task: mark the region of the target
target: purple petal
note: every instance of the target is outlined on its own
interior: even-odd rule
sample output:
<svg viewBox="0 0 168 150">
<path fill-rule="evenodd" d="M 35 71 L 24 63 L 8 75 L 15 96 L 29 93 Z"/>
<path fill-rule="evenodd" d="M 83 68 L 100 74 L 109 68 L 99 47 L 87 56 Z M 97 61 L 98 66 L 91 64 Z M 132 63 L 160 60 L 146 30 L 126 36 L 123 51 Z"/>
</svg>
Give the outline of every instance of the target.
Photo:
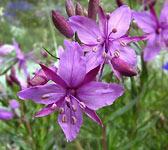
<svg viewBox="0 0 168 150">
<path fill-rule="evenodd" d="M 15 49 L 16 48 L 12 45 L 7 44 L 0 46 L 0 55 L 5 55 L 9 53 Z"/>
<path fill-rule="evenodd" d="M 25 100 L 31 100 L 37 103 L 45 104 L 49 104 L 54 103 L 58 101 L 65 96 L 66 92 L 66 90 L 60 86 L 56 84 L 45 84 L 47 85 L 38 86 L 30 88 L 28 88 L 22 91 L 18 92 L 19 98 Z M 47 98 L 43 98 L 47 93 L 48 97 Z"/>
<path fill-rule="evenodd" d="M 84 53 L 78 43 L 74 42 L 71 43 L 71 42 L 65 40 L 65 45 L 66 49 L 65 51 L 62 55 L 59 62 L 58 72 L 59 76 L 61 76 L 69 87 L 75 87 L 82 82 L 86 74 L 86 64 L 84 58 L 83 60 L 84 54 Z"/>
<path fill-rule="evenodd" d="M 66 137 L 67 141 L 71 141 L 70 142 L 75 139 L 78 134 L 82 124 L 83 120 L 82 112 L 81 109 L 75 99 L 74 98 L 73 103 L 77 109 L 76 112 L 74 112 L 65 104 L 67 103 L 64 103 L 63 108 L 64 108 L 64 112 L 63 114 L 59 114 L 58 120 L 59 124 L 61 127 Z M 66 123 L 63 123 L 62 119 L 63 115 L 66 115 L 67 120 Z M 76 118 L 76 123 L 74 124 L 71 123 L 71 118 L 74 117 Z"/>
<path fill-rule="evenodd" d="M 97 67 L 88 72 L 85 77 L 83 81 L 78 87 L 83 85 L 94 80 L 95 79 L 97 74 L 98 74 L 100 67 L 100 66 Z"/>
<path fill-rule="evenodd" d="M 91 51 L 87 53 L 85 59 L 87 63 L 87 72 L 86 70 L 87 73 L 98 66 L 105 61 L 104 60 L 102 57 L 102 54 L 104 50 L 105 49 L 101 46 L 98 46 L 98 48 L 97 52 L 95 52 Z"/>
<path fill-rule="evenodd" d="M 59 46 L 58 49 L 58 56 L 61 57 L 64 52 L 64 50 L 62 46 Z"/>
<path fill-rule="evenodd" d="M 102 34 L 103 35 L 105 36 L 106 34 L 106 17 L 102 8 L 101 7 L 100 5 L 99 7 L 99 27 Z"/>
<path fill-rule="evenodd" d="M 49 79 L 51 80 L 57 84 L 59 84 L 61 86 L 66 88 L 67 86 L 65 82 L 63 81 L 65 80 L 61 80 L 63 79 L 54 72 L 54 71 L 47 67 L 41 64 L 40 65 L 41 67 L 48 78 Z"/>
<path fill-rule="evenodd" d="M 111 54 L 114 55 L 115 50 L 117 50 L 117 48 L 120 52 L 120 59 L 124 60 L 125 62 L 133 66 L 134 67 L 136 66 L 137 62 L 137 57 L 135 52 L 133 48 L 129 46 L 121 46 L 120 42 L 118 41 L 120 40 L 115 40 L 112 42 L 110 42 L 110 48 L 109 46 Z"/>
<path fill-rule="evenodd" d="M 85 103 L 87 107 L 89 107 L 91 109 L 96 110 L 104 106 L 110 105 L 113 104 L 114 100 L 122 95 L 124 91 L 123 92 L 124 87 L 116 84 L 109 84 L 101 82 L 91 82 L 84 85 L 78 89 L 77 90 L 77 96 L 79 99 L 81 101 Z"/>
<path fill-rule="evenodd" d="M 12 119 L 14 115 L 12 114 L 14 113 L 4 110 L 0 110 L 0 120 L 8 120 Z"/>
<path fill-rule="evenodd" d="M 144 59 L 145 61 L 149 61 L 153 59 L 161 50 L 162 47 L 161 36 L 162 35 L 152 34 L 149 36 L 149 39 L 146 46 L 144 53 Z"/>
<path fill-rule="evenodd" d="M 96 122 L 102 126 L 103 126 L 103 125 L 100 119 L 96 113 L 96 112 L 92 110 L 87 107 L 84 109 L 84 111 L 92 120 Z"/>
<path fill-rule="evenodd" d="M 22 53 L 18 43 L 13 39 L 13 44 L 16 50 L 17 54 L 17 58 L 23 60 L 24 58 L 23 54 Z"/>
<path fill-rule="evenodd" d="M 162 9 L 160 16 L 159 22 L 162 23 L 166 23 L 168 26 L 168 1 L 165 1 L 165 3 Z"/>
<path fill-rule="evenodd" d="M 139 27 L 146 33 L 148 33 L 155 32 L 155 31 L 157 27 L 157 22 L 156 22 L 154 17 L 151 13 L 147 12 L 134 12 L 133 14 L 133 18 L 134 18 L 138 26 Z"/>
<path fill-rule="evenodd" d="M 166 29 L 162 32 L 162 34 L 165 45 L 168 51 L 168 28 Z"/>
<path fill-rule="evenodd" d="M 94 44 L 98 43 L 97 40 L 97 38 L 101 36 L 101 33 L 99 28 L 97 24 L 91 19 L 81 16 L 73 16 L 68 19 L 70 19 L 69 23 L 72 28 L 75 31 L 73 32 L 77 32 L 78 35 L 80 40 L 84 43 L 87 44 Z"/>
<path fill-rule="evenodd" d="M 63 100 L 60 100 L 55 103 L 56 105 L 55 109 L 52 109 L 53 103 L 48 105 L 38 112 L 34 117 L 42 117 L 50 114 L 60 107 L 62 104 Z"/>
<path fill-rule="evenodd" d="M 131 11 L 129 7 L 125 5 L 123 6 L 122 6 L 117 9 L 110 15 L 110 19 L 108 21 L 108 34 L 110 34 L 110 37 L 113 38 L 118 38 L 124 35 L 125 33 L 126 35 L 126 33 L 129 28 L 131 21 Z M 117 32 L 115 33 L 112 32 L 113 29 L 116 29 Z"/>
<path fill-rule="evenodd" d="M 19 108 L 20 105 L 19 104 L 17 100 L 13 99 L 14 100 L 10 101 L 10 108 L 14 109 Z"/>
</svg>

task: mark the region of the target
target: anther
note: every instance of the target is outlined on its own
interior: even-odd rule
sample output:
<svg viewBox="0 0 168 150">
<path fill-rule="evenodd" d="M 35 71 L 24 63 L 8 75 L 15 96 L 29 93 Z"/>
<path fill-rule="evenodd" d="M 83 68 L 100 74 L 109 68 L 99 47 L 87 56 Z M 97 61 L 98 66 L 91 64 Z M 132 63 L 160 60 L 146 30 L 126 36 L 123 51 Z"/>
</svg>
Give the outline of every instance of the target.
<svg viewBox="0 0 168 150">
<path fill-rule="evenodd" d="M 114 53 L 115 58 L 116 57 L 120 57 L 120 50 L 118 49 L 116 49 Z"/>
<path fill-rule="evenodd" d="M 106 19 L 109 20 L 110 18 L 110 13 L 106 13 Z"/>
<path fill-rule="evenodd" d="M 92 51 L 95 52 L 99 51 L 98 50 L 98 47 L 96 46 L 94 47 L 93 47 Z"/>
<path fill-rule="evenodd" d="M 114 27 L 112 30 L 113 33 L 116 33 L 117 31 L 116 27 L 115 29 Z"/>
<path fill-rule="evenodd" d="M 160 34 L 162 31 L 161 27 L 160 29 L 159 27 L 156 31 L 157 34 Z"/>
<path fill-rule="evenodd" d="M 102 53 L 102 58 L 106 59 L 107 55 L 107 53 L 105 52 Z"/>
<path fill-rule="evenodd" d="M 76 111 L 76 106 L 74 105 L 72 105 L 72 109 L 75 113 Z"/>
<path fill-rule="evenodd" d="M 67 122 L 67 116 L 64 114 L 62 117 L 62 122 L 65 123 Z"/>
<path fill-rule="evenodd" d="M 121 40 L 120 45 L 124 47 L 127 46 L 127 43 L 123 41 L 122 42 Z"/>
<path fill-rule="evenodd" d="M 59 110 L 59 114 L 63 114 L 64 110 L 65 109 L 61 107 Z"/>
<path fill-rule="evenodd" d="M 86 107 L 86 106 L 83 102 L 79 102 L 79 107 L 80 105 L 81 109 L 85 109 Z"/>
<path fill-rule="evenodd" d="M 102 40 L 101 36 L 97 38 L 97 42 L 100 42 Z"/>
<path fill-rule="evenodd" d="M 65 97 L 65 101 L 69 103 L 70 102 L 70 98 L 69 97 Z"/>
<path fill-rule="evenodd" d="M 42 99 L 46 99 L 50 97 L 50 95 L 48 94 L 44 94 L 43 96 L 42 94 Z"/>
<path fill-rule="evenodd" d="M 55 104 L 54 103 L 51 107 L 52 110 L 56 109 L 57 105 Z"/>
<path fill-rule="evenodd" d="M 75 125 L 77 120 L 76 119 L 73 115 L 71 118 L 71 124 Z"/>
</svg>

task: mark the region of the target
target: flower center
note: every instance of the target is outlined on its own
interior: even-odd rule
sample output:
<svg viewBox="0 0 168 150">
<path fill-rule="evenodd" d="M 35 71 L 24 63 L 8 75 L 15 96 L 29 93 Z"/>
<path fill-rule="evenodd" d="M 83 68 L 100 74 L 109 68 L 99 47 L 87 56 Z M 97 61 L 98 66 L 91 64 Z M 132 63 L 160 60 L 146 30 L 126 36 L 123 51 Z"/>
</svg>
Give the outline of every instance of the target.
<svg viewBox="0 0 168 150">
<path fill-rule="evenodd" d="M 76 94 L 76 93 L 75 89 L 68 89 L 67 92 L 68 95 L 71 95 L 75 96 Z"/>
<path fill-rule="evenodd" d="M 160 34 L 162 31 L 162 27 L 161 29 L 160 27 L 156 29 L 156 34 Z"/>
</svg>

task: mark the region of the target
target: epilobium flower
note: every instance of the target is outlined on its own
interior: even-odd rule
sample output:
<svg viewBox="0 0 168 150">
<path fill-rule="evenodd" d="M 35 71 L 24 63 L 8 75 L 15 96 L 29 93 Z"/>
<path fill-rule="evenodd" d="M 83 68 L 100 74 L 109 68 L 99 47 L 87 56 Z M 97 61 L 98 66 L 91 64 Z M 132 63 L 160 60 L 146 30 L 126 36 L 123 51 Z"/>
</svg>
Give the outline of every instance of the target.
<svg viewBox="0 0 168 150">
<path fill-rule="evenodd" d="M 33 59 L 32 55 L 29 53 L 25 55 L 23 55 L 19 45 L 13 38 L 13 44 L 15 48 L 16 52 L 16 56 L 18 60 L 18 66 L 20 71 L 21 67 L 24 71 L 26 78 L 28 78 L 28 74 L 26 64 L 26 60 L 30 58 Z"/>
<path fill-rule="evenodd" d="M 114 70 L 113 64 L 111 64 L 111 59 L 114 57 L 118 57 L 133 67 L 135 67 L 137 60 L 136 53 L 135 55 L 134 49 L 127 45 L 127 43 L 134 39 L 126 36 L 125 35 L 127 31 L 129 28 L 131 20 L 131 11 L 129 7 L 127 6 L 121 6 L 111 14 L 107 14 L 105 15 L 101 7 L 99 7 L 99 26 L 92 20 L 88 18 L 81 16 L 74 16 L 70 17 L 70 19 L 69 23 L 72 28 L 78 35 L 80 40 L 84 43 L 83 47 L 84 51 L 89 51 L 86 55 L 87 67 L 87 72 L 91 70 L 97 66 L 106 62 L 110 63 L 112 68 L 112 69 L 117 77 L 120 78 L 120 74 L 115 68 Z"/>
<path fill-rule="evenodd" d="M 52 19 L 55 26 L 58 30 L 58 31 L 68 38 L 72 38 L 74 34 L 74 33 L 69 24 L 64 17 L 63 17 L 57 12 L 53 10 L 52 11 Z"/>
<path fill-rule="evenodd" d="M 168 48 L 168 10 L 168 1 L 166 1 L 163 8 L 161 12 L 160 18 L 158 19 L 154 10 L 152 6 L 150 8 L 151 10 L 150 14 L 149 12 L 134 12 L 133 15 L 134 18 L 139 27 L 145 32 L 148 40 L 147 43 L 144 53 L 144 59 L 145 61 L 149 61 L 153 59 L 161 50 L 163 46 L 166 46 Z"/>
<path fill-rule="evenodd" d="M 0 109 L 0 120 L 8 120 L 12 119 L 14 115 L 13 114 L 12 112 L 5 110 Z"/>
<path fill-rule="evenodd" d="M 60 60 L 58 69 L 56 73 L 44 65 L 40 65 L 48 78 L 56 83 L 53 84 L 47 84 L 40 86 L 33 87 L 19 92 L 18 94 L 20 98 L 25 100 L 29 99 L 37 103 L 45 104 L 48 105 L 34 116 L 37 117 L 41 117 L 49 114 L 53 112 L 59 108 L 59 112 L 58 121 L 62 129 L 65 134 L 68 141 L 72 141 L 77 135 L 82 124 L 82 110 L 93 120 L 101 125 L 103 124 L 95 112 L 98 109 L 104 106 L 111 105 L 114 101 L 117 98 L 123 94 L 123 87 L 119 85 L 111 83 L 110 84 L 99 82 L 93 82 L 93 80 L 96 76 L 100 67 L 95 68 L 86 74 L 86 63 L 83 58 L 84 54 L 81 48 L 78 43 L 74 42 L 65 41 L 65 45 L 66 49 L 64 53 L 60 56 Z"/>
</svg>

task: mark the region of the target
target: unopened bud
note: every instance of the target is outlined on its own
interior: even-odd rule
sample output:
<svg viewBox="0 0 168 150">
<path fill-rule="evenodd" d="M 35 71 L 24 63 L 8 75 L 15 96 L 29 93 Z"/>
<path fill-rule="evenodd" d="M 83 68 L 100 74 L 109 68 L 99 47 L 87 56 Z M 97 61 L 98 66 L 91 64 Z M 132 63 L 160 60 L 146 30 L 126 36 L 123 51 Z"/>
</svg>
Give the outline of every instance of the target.
<svg viewBox="0 0 168 150">
<path fill-rule="evenodd" d="M 58 31 L 68 38 L 72 38 L 74 34 L 73 30 L 72 29 L 64 17 L 63 17 L 57 12 L 53 10 L 52 11 L 52 19 L 55 26 L 58 30 Z"/>
<path fill-rule="evenodd" d="M 75 8 L 76 15 L 84 16 L 84 9 L 80 4 L 78 1 L 76 4 L 76 10 Z"/>
<path fill-rule="evenodd" d="M 123 2 L 122 0 L 116 0 L 116 2 L 118 6 L 119 7 L 125 4 Z"/>
<path fill-rule="evenodd" d="M 11 88 L 13 85 L 12 81 L 10 77 L 10 75 L 9 77 L 6 73 L 6 80 L 7 86 L 8 84 Z"/>
<path fill-rule="evenodd" d="M 48 53 L 47 53 L 43 51 L 40 52 L 41 54 L 44 58 L 48 57 Z"/>
<path fill-rule="evenodd" d="M 130 64 L 127 63 L 121 59 L 116 57 L 114 57 L 111 61 L 112 64 L 115 70 L 116 69 L 121 75 L 126 76 L 130 76 L 128 77 L 135 76 L 137 75 L 137 73 Z"/>
<path fill-rule="evenodd" d="M 88 18 L 90 18 L 94 20 L 96 20 L 97 12 L 98 12 L 99 0 L 91 0 L 89 1 L 88 10 Z"/>
<path fill-rule="evenodd" d="M 42 85 L 46 84 L 49 80 L 48 78 L 42 69 L 40 69 L 40 70 L 33 74 L 35 74 L 35 75 L 32 79 L 28 80 L 29 85 L 33 86 Z M 56 72 L 57 68 L 53 66 L 48 67 L 53 71 Z"/>
<path fill-rule="evenodd" d="M 75 15 L 75 9 L 71 0 L 66 0 L 65 4 L 67 15 L 70 17 Z"/>
</svg>

